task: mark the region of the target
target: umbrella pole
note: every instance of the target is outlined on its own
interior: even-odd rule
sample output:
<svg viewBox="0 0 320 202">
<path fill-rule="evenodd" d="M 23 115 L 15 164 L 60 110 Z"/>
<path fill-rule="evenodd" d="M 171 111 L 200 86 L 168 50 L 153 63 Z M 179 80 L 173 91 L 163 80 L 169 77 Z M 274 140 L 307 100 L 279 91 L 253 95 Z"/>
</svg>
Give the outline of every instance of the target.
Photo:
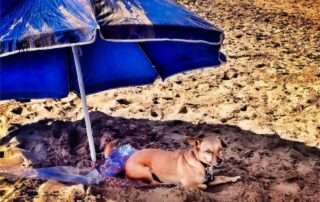
<svg viewBox="0 0 320 202">
<path fill-rule="evenodd" d="M 81 68 L 78 54 L 78 50 L 77 47 L 73 46 L 72 47 L 72 51 L 75 63 L 76 70 L 78 83 L 80 91 L 81 99 L 83 110 L 86 128 L 87 135 L 89 146 L 91 159 L 94 163 L 96 160 L 96 154 L 92 132 L 92 128 L 88 110 L 86 96 L 84 85 Z"/>
</svg>

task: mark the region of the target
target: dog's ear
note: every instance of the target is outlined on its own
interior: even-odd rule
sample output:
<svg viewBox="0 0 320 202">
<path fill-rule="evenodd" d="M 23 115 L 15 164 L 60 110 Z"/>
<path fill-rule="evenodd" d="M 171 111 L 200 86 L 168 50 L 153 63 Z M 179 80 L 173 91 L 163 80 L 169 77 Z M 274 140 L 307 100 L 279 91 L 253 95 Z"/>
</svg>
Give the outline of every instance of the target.
<svg viewBox="0 0 320 202">
<path fill-rule="evenodd" d="M 227 145 L 224 140 L 220 138 L 221 144 L 224 149 L 225 147 L 226 149 Z"/>
<path fill-rule="evenodd" d="M 201 139 L 200 139 L 197 137 L 188 137 L 187 139 L 186 137 L 185 144 L 191 145 L 192 147 L 196 147 L 201 143 Z"/>
</svg>

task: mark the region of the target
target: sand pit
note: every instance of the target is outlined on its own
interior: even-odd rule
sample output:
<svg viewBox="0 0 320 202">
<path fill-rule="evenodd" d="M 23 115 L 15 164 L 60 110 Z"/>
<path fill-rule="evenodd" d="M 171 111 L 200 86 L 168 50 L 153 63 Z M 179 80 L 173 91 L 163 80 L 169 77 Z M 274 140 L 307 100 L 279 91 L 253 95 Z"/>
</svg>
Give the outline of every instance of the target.
<svg viewBox="0 0 320 202">
<path fill-rule="evenodd" d="M 15 186 L 20 183 L 20 188 L 13 193 L 14 198 L 37 199 L 46 196 L 43 187 L 55 187 L 57 197 L 64 198 L 124 201 L 233 201 L 240 198 L 246 201 L 262 201 L 267 200 L 274 201 L 289 200 L 316 201 L 320 196 L 319 165 L 320 151 L 316 149 L 308 148 L 302 144 L 282 140 L 277 136 L 264 135 L 260 136 L 233 126 L 225 125 L 201 124 L 196 125 L 181 121 L 153 121 L 142 119 L 128 119 L 111 117 L 100 112 L 92 112 L 91 117 L 93 125 L 95 144 L 100 154 L 105 143 L 118 138 L 120 146 L 128 143 L 137 148 L 144 148 L 148 147 L 172 150 L 185 147 L 183 140 L 189 135 L 197 135 L 202 132 L 212 132 L 224 139 L 228 146 L 225 152 L 225 162 L 223 167 L 216 172 L 223 175 L 241 175 L 243 179 L 236 183 L 212 187 L 204 191 L 187 189 L 177 186 L 169 187 L 153 186 L 128 180 L 121 177 L 92 186 L 63 185 L 50 182 L 44 182 L 37 180 L 24 180 L 20 182 L 13 179 L 2 180 L 2 184 L 7 183 L 6 187 Z M 90 160 L 83 121 L 69 122 L 52 121 L 48 120 L 20 127 L 1 142 L 3 146 L 14 141 L 19 143 L 17 147 L 28 152 L 21 152 L 31 163 L 27 166 L 38 167 L 68 165 L 82 168 L 90 166 L 89 161 Z M 28 190 L 33 190 L 33 194 L 29 194 Z"/>
</svg>

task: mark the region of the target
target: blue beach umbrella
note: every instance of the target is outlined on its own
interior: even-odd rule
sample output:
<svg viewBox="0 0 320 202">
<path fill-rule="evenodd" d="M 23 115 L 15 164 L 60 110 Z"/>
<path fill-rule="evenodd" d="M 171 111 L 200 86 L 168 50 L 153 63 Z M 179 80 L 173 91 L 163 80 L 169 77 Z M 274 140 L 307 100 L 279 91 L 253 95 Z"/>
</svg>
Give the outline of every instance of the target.
<svg viewBox="0 0 320 202">
<path fill-rule="evenodd" d="M 219 51 L 223 40 L 223 32 L 171 0 L 9 0 L 0 0 L 0 100 L 15 99 L 64 98 L 72 90 L 81 96 L 91 156 L 94 162 L 96 157 L 85 95 L 118 87 L 141 85 L 151 83 L 159 76 L 163 79 L 177 73 L 207 66 L 217 66 L 225 62 L 225 56 Z"/>
</svg>

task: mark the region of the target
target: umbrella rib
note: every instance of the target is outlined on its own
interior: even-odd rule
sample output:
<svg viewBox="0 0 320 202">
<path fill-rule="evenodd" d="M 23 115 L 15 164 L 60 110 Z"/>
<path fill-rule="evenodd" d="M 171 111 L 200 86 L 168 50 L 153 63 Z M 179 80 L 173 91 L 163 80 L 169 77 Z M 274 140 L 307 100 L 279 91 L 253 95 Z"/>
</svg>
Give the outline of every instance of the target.
<svg viewBox="0 0 320 202">
<path fill-rule="evenodd" d="M 91 123 L 89 115 L 87 103 L 86 96 L 83 79 L 80 63 L 79 58 L 78 52 L 78 48 L 76 46 L 72 46 L 72 51 L 76 69 L 78 83 L 80 91 L 81 99 L 82 106 L 84 115 L 85 122 L 87 135 L 89 146 L 91 159 L 94 163 L 96 160 L 96 152 L 95 150 Z"/>
</svg>

